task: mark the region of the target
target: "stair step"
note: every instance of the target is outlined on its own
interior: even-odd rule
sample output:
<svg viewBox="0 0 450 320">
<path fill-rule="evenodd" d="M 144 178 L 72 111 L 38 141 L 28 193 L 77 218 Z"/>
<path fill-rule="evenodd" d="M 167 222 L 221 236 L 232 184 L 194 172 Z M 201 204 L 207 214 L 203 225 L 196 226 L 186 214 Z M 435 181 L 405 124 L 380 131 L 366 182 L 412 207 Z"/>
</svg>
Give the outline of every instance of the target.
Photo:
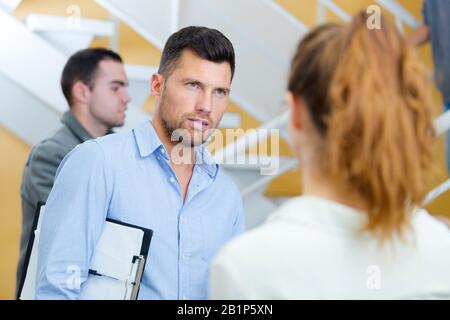
<svg viewBox="0 0 450 320">
<path fill-rule="evenodd" d="M 112 37 L 115 33 L 115 26 L 113 22 L 107 20 L 93 19 L 88 19 L 80 18 L 38 14 L 31 14 L 26 18 L 25 23 L 30 30 L 37 32 L 54 32 L 61 33 L 59 32 L 67 33 L 88 34 L 93 36 L 106 37 Z"/>
<path fill-rule="evenodd" d="M 6 12 L 7 13 L 12 13 L 18 7 L 21 2 L 21 0 L 0 0 L 0 10 L 2 10 Z"/>
</svg>

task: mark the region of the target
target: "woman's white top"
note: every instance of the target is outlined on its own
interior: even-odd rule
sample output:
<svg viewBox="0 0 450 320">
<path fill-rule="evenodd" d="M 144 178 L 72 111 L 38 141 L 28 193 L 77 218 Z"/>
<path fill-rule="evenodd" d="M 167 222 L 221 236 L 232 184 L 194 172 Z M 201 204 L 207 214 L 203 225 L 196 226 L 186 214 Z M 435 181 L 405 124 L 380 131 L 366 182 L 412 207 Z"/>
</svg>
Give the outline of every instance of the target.
<svg viewBox="0 0 450 320">
<path fill-rule="evenodd" d="M 392 242 L 387 242 L 382 248 L 377 240 L 367 233 L 357 233 L 367 220 L 365 213 L 331 201 L 316 197 L 302 196 L 290 200 L 271 215 L 264 225 L 252 230 L 233 240 L 223 248 L 214 261 L 211 268 L 210 299 L 450 299 L 450 229 L 421 209 L 415 211 L 412 218 L 412 228 L 406 235 L 406 244 L 396 237 Z"/>
</svg>

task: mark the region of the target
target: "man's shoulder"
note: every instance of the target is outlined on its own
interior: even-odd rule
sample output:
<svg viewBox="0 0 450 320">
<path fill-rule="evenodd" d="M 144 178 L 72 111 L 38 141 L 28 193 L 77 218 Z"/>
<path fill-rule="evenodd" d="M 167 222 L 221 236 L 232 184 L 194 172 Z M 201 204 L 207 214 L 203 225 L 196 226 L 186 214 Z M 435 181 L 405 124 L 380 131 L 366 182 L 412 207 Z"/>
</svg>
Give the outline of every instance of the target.
<svg viewBox="0 0 450 320">
<path fill-rule="evenodd" d="M 76 146 L 81 143 L 80 139 L 65 125 L 63 125 L 51 138 L 47 139 L 48 143 L 51 143 L 55 145 L 58 145 L 59 147 L 69 151 L 73 149 Z"/>
<path fill-rule="evenodd" d="M 41 159 L 54 159 L 61 158 L 60 160 L 76 146 L 76 144 L 69 144 L 65 143 L 60 138 L 55 135 L 47 139 L 43 140 L 34 146 L 31 152 L 30 160 Z"/>
<path fill-rule="evenodd" d="M 104 152 L 108 154 L 120 152 L 121 153 L 127 148 L 133 147 L 132 141 L 133 143 L 132 136 L 132 130 L 125 130 L 118 133 L 113 133 L 97 138 L 93 140 Z"/>
<path fill-rule="evenodd" d="M 69 156 L 77 155 L 77 157 L 86 159 L 86 161 L 91 161 L 103 159 L 107 159 L 109 163 L 116 162 L 120 163 L 121 162 L 116 160 L 125 154 L 129 154 L 128 150 L 132 147 L 132 141 L 130 131 L 126 131 L 118 133 L 114 133 L 94 139 L 88 140 L 75 147 Z"/>
<path fill-rule="evenodd" d="M 48 157 L 52 157 L 56 155 L 65 155 L 68 153 L 76 146 L 81 142 L 77 139 L 67 126 L 61 126 L 52 136 L 48 138 L 43 140 L 33 147 L 33 152 L 37 154 L 48 155 Z"/>
</svg>

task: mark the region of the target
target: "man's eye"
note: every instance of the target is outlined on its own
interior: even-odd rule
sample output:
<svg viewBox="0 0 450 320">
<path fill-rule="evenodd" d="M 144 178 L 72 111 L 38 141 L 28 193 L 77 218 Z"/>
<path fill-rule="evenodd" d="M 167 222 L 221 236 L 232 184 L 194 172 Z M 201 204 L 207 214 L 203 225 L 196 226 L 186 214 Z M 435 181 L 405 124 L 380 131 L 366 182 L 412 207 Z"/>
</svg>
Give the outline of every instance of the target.
<svg viewBox="0 0 450 320">
<path fill-rule="evenodd" d="M 187 86 L 190 88 L 194 89 L 198 89 L 199 87 L 198 83 L 193 82 L 189 82 L 188 84 L 187 82 Z"/>
<path fill-rule="evenodd" d="M 218 97 L 221 97 L 226 96 L 227 93 L 226 90 L 221 89 L 217 89 L 216 88 L 215 93 Z"/>
<path fill-rule="evenodd" d="M 118 86 L 113 86 L 115 87 L 111 87 L 111 90 L 115 92 L 117 92 L 119 88 Z"/>
</svg>

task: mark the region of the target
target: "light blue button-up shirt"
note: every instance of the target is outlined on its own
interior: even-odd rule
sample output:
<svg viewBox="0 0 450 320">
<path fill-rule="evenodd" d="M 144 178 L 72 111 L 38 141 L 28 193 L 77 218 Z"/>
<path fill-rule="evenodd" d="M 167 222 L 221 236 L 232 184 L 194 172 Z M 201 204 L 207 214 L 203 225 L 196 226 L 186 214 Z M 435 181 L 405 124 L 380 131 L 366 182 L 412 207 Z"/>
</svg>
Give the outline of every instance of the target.
<svg viewBox="0 0 450 320">
<path fill-rule="evenodd" d="M 80 288 L 68 283 L 68 276 L 72 276 L 73 266 L 79 267 L 81 287 L 87 278 L 91 258 L 107 217 L 113 219 L 154 230 L 139 294 L 139 299 L 207 299 L 208 273 L 210 261 L 224 243 L 244 230 L 244 219 L 241 196 L 236 186 L 222 173 L 204 146 L 197 149 L 197 158 L 203 160 L 195 165 L 184 203 L 180 185 L 174 172 L 170 166 L 168 155 L 150 121 L 128 132 L 110 135 L 83 143 L 66 156 L 58 169 L 54 186 L 48 198 L 40 236 L 36 297 L 42 299 L 77 299 Z"/>
</svg>

